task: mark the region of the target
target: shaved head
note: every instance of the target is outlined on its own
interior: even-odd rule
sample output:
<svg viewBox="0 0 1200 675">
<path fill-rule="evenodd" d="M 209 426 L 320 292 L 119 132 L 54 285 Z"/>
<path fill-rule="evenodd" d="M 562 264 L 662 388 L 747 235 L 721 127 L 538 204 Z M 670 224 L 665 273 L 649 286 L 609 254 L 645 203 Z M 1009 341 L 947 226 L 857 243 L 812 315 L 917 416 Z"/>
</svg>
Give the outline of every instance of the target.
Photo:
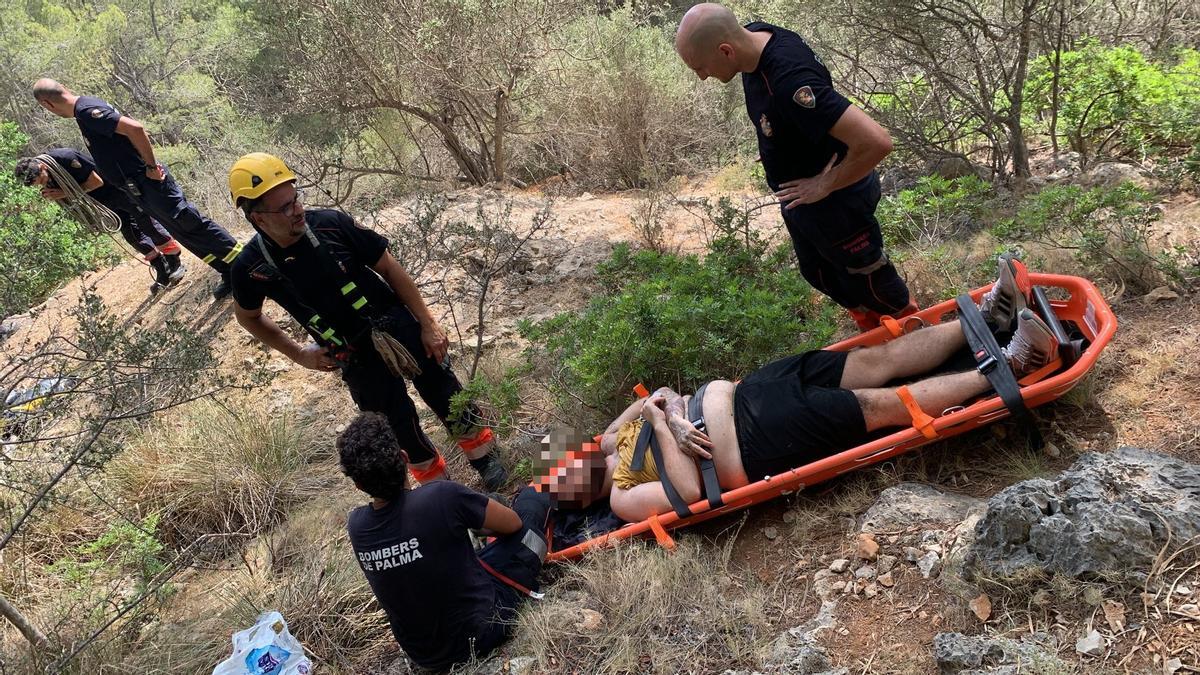
<svg viewBox="0 0 1200 675">
<path fill-rule="evenodd" d="M 681 54 L 701 54 L 718 48 L 720 44 L 734 42 L 739 38 L 743 29 L 735 16 L 727 7 L 714 3 L 703 3 L 694 6 L 685 13 L 678 27 L 676 38 L 676 50 Z"/>
<path fill-rule="evenodd" d="M 66 88 L 60 83 L 50 78 L 41 78 L 34 83 L 33 88 L 33 95 L 36 100 L 53 102 L 62 100 L 66 95 L 71 94 L 70 90 Z"/>
</svg>

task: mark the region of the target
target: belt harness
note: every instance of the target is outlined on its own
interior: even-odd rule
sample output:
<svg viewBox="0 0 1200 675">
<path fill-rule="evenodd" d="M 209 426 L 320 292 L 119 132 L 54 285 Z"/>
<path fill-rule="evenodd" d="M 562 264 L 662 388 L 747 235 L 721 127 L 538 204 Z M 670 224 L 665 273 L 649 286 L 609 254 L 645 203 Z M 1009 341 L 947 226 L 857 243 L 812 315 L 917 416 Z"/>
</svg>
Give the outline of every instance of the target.
<svg viewBox="0 0 1200 675">
<path fill-rule="evenodd" d="M 985 376 L 1012 416 L 1027 428 L 1030 445 L 1035 450 L 1043 448 L 1045 443 L 1033 417 L 1023 400 L 1018 383 L 994 336 L 989 329 L 979 309 L 969 295 L 963 294 L 956 298 L 960 323 L 969 346 L 975 358 L 978 370 Z"/>
<path fill-rule="evenodd" d="M 688 505 L 672 484 L 667 471 L 661 448 L 652 425 L 644 423 L 637 439 L 630 467 L 634 471 L 640 471 L 644 468 L 646 448 L 649 448 L 658 468 L 659 477 L 669 501 L 677 515 L 682 518 L 693 515 Z M 717 508 L 724 505 L 713 459 L 698 459 L 704 486 L 704 492 L 711 508 Z M 703 415 L 703 398 L 708 382 L 699 388 L 689 401 L 688 412 L 688 419 L 698 431 L 705 431 L 706 427 Z"/>
<path fill-rule="evenodd" d="M 349 302 L 351 308 L 360 313 L 367 322 L 375 349 L 392 373 L 397 376 L 412 376 L 421 374 L 421 370 L 410 352 L 390 334 L 376 328 L 366 312 L 370 308 L 365 294 L 359 294 L 357 298 L 350 299 L 358 288 L 356 282 L 350 279 L 340 264 L 306 225 L 303 233 L 311 244 L 324 274 L 330 278 L 341 280 L 340 295 Z M 263 256 L 266 263 L 291 285 L 297 303 L 312 315 L 304 323 L 304 327 L 317 341 L 342 351 L 350 349 L 350 340 L 338 336 L 336 330 L 317 313 L 302 302 L 291 281 L 277 264 L 266 246 L 261 233 L 256 233 L 252 240 Z"/>
</svg>

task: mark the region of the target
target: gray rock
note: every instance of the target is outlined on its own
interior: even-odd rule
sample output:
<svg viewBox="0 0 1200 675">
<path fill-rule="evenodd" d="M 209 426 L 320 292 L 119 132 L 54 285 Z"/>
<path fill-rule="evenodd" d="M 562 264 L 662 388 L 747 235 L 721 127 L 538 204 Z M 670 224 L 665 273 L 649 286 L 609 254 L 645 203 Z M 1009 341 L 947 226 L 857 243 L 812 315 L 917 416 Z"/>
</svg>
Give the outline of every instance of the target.
<svg viewBox="0 0 1200 675">
<path fill-rule="evenodd" d="M 832 670 L 832 666 L 826 653 L 818 644 L 810 632 L 801 627 L 796 627 L 784 632 L 770 645 L 765 664 L 770 672 L 785 672 L 800 675 L 814 675 Z"/>
<path fill-rule="evenodd" d="M 930 486 L 917 483 L 901 483 L 882 492 L 876 502 L 864 513 L 861 531 L 870 532 L 897 529 L 923 523 L 956 523 L 964 519 L 973 510 L 982 511 L 984 504 L 982 500 L 956 494 L 943 492 Z"/>
<path fill-rule="evenodd" d="M 941 567 L 941 560 L 939 555 L 935 552 L 929 551 L 917 561 L 917 565 L 924 579 L 929 579 L 935 577 L 940 573 Z"/>
<path fill-rule="evenodd" d="M 886 555 L 887 554 L 878 556 L 875 566 L 877 571 L 880 575 L 885 574 L 893 570 L 898 560 L 896 556 Z"/>
<path fill-rule="evenodd" d="M 1002 637 L 968 636 L 958 633 L 941 633 L 934 637 L 934 657 L 942 674 L 981 675 L 985 673 L 992 675 L 1044 674 L 1072 672 L 1068 665 L 1056 655 L 1057 648 L 1051 636 L 1041 633 L 1025 636 L 1018 641 Z"/>
<path fill-rule="evenodd" d="M 843 559 L 839 558 L 834 560 L 830 563 L 829 570 L 832 572 L 839 574 L 846 572 L 851 562 L 847 559 Z"/>
<path fill-rule="evenodd" d="M 864 565 L 856 570 L 854 573 L 855 578 L 869 580 L 875 578 L 876 574 L 876 568 L 871 565 Z"/>
<path fill-rule="evenodd" d="M 1031 567 L 1078 577 L 1097 575 L 1140 583 L 1167 540 L 1169 527 L 1172 542 L 1186 542 L 1200 535 L 1200 467 L 1165 455 L 1126 447 L 1107 454 L 1087 453 L 1056 480 L 1034 479 L 1008 487 L 990 499 L 987 513 L 976 526 L 976 537 L 967 556 L 967 564 L 991 576 L 1006 576 Z"/>
<path fill-rule="evenodd" d="M 943 178 L 952 179 L 979 174 L 972 163 L 966 157 L 952 156 L 947 156 L 934 159 L 929 163 L 928 172 L 935 174 Z"/>
<path fill-rule="evenodd" d="M 914 563 L 918 561 L 922 556 L 922 552 L 920 549 L 913 547 L 904 547 L 904 556 L 906 561 Z"/>
<path fill-rule="evenodd" d="M 1053 167 L 1057 170 L 1063 170 L 1078 171 L 1080 162 L 1080 156 L 1078 152 L 1072 151 L 1060 153 L 1058 157 L 1054 158 L 1053 163 Z"/>
<path fill-rule="evenodd" d="M 1106 642 L 1097 629 L 1093 629 L 1087 635 L 1076 642 L 1075 648 L 1078 653 L 1091 656 L 1101 656 L 1104 652 Z"/>
<path fill-rule="evenodd" d="M 829 569 L 823 569 L 817 571 L 813 576 L 813 592 L 821 599 L 827 599 L 835 593 L 834 582 L 829 581 L 834 575 Z M 842 589 L 835 589 L 839 591 Z"/>
<path fill-rule="evenodd" d="M 1131 182 L 1142 187 L 1147 187 L 1150 183 L 1139 168 L 1129 164 L 1114 162 L 1101 162 L 1091 167 L 1083 174 L 1081 182 L 1088 187 L 1110 187 L 1126 182 Z"/>
<path fill-rule="evenodd" d="M 27 325 L 31 322 L 31 317 L 29 313 L 23 313 L 9 316 L 0 321 L 0 340 L 5 339 Z"/>
</svg>

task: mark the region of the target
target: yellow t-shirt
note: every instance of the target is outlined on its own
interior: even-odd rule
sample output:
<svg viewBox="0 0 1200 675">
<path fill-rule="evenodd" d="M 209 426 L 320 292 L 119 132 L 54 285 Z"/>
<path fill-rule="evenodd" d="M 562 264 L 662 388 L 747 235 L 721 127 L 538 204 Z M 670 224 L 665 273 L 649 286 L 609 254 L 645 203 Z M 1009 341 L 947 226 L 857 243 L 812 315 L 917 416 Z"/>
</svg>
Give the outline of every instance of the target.
<svg viewBox="0 0 1200 675">
<path fill-rule="evenodd" d="M 640 434 L 644 420 L 639 418 L 623 424 L 619 429 L 617 435 L 617 444 L 618 462 L 613 475 L 613 484 L 623 490 L 627 490 L 643 483 L 660 481 L 652 451 L 647 448 L 643 470 L 634 472 L 630 469 L 637 440 Z"/>
</svg>

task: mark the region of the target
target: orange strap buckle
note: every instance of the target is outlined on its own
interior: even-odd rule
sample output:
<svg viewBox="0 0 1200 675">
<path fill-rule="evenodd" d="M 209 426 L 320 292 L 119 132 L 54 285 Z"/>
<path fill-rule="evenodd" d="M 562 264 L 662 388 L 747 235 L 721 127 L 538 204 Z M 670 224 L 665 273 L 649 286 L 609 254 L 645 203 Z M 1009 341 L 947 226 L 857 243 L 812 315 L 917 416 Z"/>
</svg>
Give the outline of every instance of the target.
<svg viewBox="0 0 1200 675">
<path fill-rule="evenodd" d="M 640 382 L 633 387 L 633 391 L 638 398 L 647 398 L 650 394 L 649 390 Z"/>
<path fill-rule="evenodd" d="M 907 386 L 901 386 L 896 390 L 896 394 L 912 418 L 912 425 L 928 439 L 935 439 L 937 436 L 937 431 L 933 428 L 934 419 L 923 411 L 918 404 Z"/>
<path fill-rule="evenodd" d="M 649 519 L 650 527 L 655 536 L 657 543 L 664 548 L 668 550 L 674 550 L 676 546 L 676 542 L 666 531 L 663 527 L 657 515 L 652 515 Z"/>
<path fill-rule="evenodd" d="M 899 319 L 886 315 L 880 316 L 880 324 L 885 327 L 892 337 L 897 338 L 925 327 L 930 324 L 920 317 L 911 314 L 907 314 Z"/>
</svg>

